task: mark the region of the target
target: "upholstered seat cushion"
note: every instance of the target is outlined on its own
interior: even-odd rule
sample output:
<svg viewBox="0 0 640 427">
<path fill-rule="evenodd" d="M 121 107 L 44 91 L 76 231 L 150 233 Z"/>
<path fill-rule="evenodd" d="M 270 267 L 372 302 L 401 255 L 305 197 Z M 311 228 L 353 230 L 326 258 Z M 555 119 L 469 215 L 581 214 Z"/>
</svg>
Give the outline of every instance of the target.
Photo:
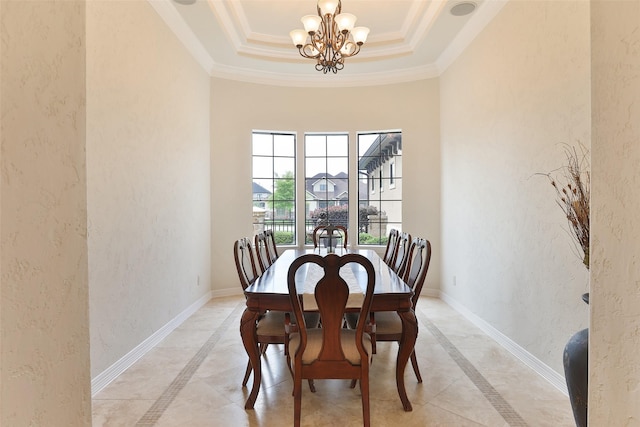
<svg viewBox="0 0 640 427">
<path fill-rule="evenodd" d="M 307 336 L 307 345 L 302 357 L 303 364 L 310 364 L 318 358 L 322 345 L 322 328 L 316 329 L 309 329 Z M 357 349 L 355 341 L 355 330 L 343 329 L 341 332 L 341 342 L 345 358 L 354 365 L 360 365 L 360 355 Z M 290 336 L 289 351 L 293 357 L 300 345 L 300 337 L 299 333 L 292 333 Z M 369 356 L 369 364 L 371 364 L 372 350 L 371 336 L 365 333 L 363 336 L 363 345 Z M 292 357 L 292 364 L 295 362 Z"/>
<path fill-rule="evenodd" d="M 380 312 L 375 312 L 374 316 L 376 328 L 375 329 L 376 335 L 397 334 L 402 334 L 402 322 L 397 312 L 391 311 L 382 311 Z M 345 318 L 349 328 L 354 329 L 356 327 L 359 315 L 356 313 L 346 313 Z"/>
<path fill-rule="evenodd" d="M 258 336 L 272 336 L 285 335 L 285 312 L 275 311 L 269 311 L 261 315 L 257 323 L 256 332 Z"/>
<path fill-rule="evenodd" d="M 281 335 L 284 336 L 285 332 L 285 312 L 275 311 L 269 311 L 260 316 L 257 323 L 256 332 L 258 336 L 277 336 Z M 308 328 L 315 328 L 319 326 L 320 315 L 316 312 L 305 312 L 304 315 L 306 324 Z M 291 321 L 294 325 L 297 323 L 295 317 L 291 314 Z"/>
<path fill-rule="evenodd" d="M 376 334 L 384 335 L 385 334 L 402 334 L 402 322 L 400 317 L 397 312 L 391 311 L 382 311 L 380 312 L 375 312 L 374 316 L 376 328 Z"/>
</svg>

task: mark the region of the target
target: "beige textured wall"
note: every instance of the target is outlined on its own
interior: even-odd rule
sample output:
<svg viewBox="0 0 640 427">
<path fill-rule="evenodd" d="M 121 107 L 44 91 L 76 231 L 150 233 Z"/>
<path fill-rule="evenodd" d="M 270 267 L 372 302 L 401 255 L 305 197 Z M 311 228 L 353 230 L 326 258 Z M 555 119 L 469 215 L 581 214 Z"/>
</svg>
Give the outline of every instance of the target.
<svg viewBox="0 0 640 427">
<path fill-rule="evenodd" d="M 89 268 L 91 329 L 91 367 L 94 378 L 196 301 L 210 290 L 210 273 L 209 78 L 146 1 L 93 1 L 87 3 L 87 176 Z"/>
<path fill-rule="evenodd" d="M 640 34 L 639 30 L 640 1 L 594 1 L 592 5 L 591 20 L 592 24 L 593 168 L 594 181 L 592 203 L 592 262 L 590 343 L 589 424 L 595 426 L 628 426 L 640 424 L 640 295 L 639 291 L 640 275 L 640 223 L 637 218 L 640 207 L 640 92 Z"/>
<path fill-rule="evenodd" d="M 266 130 L 295 131 L 298 135 L 298 155 L 303 156 L 302 142 L 305 132 L 336 131 L 350 131 L 350 141 L 355 142 L 356 131 L 401 129 L 403 133 L 403 228 L 430 240 L 435 249 L 426 285 L 429 289 L 437 289 L 439 282 L 440 215 L 439 96 L 437 79 L 381 87 L 312 89 L 266 86 L 216 79 L 212 79 L 211 106 L 212 130 L 212 204 L 211 208 L 214 240 L 212 251 L 213 287 L 214 293 L 241 292 L 234 264 L 232 247 L 235 239 L 252 235 L 251 157 L 251 133 L 253 129 Z M 302 162 L 298 162 L 298 173 L 302 173 Z M 356 155 L 354 142 L 351 153 Z"/>
<path fill-rule="evenodd" d="M 589 1 L 511 1 L 441 77 L 442 155 L 443 194 L 442 213 L 443 248 L 442 291 L 508 337 L 557 372 L 563 375 L 562 354 L 565 343 L 573 333 L 587 326 L 588 309 L 579 296 L 588 290 L 588 273 L 575 253 L 563 214 L 555 202 L 555 194 L 547 179 L 533 174 L 554 170 L 563 164 L 562 142 L 590 144 Z"/>
<path fill-rule="evenodd" d="M 1 287 L 0 312 L 2 350 L 0 356 L 0 426 L 87 426 L 91 424 L 87 271 L 85 143 L 85 2 L 64 0 L 59 1 L 2 1 L 0 20 L 2 46 L 0 87 L 1 101 L 0 123 L 2 131 L 0 167 L 2 171 L 0 189 L 2 194 L 0 216 L 1 237 L 0 250 Z"/>
</svg>

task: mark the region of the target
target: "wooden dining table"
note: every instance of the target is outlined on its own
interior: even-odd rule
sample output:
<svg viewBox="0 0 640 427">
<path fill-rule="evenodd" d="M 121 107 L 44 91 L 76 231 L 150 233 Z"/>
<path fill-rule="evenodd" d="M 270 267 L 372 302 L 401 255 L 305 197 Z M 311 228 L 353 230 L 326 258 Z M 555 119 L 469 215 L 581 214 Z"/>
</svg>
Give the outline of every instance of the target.
<svg viewBox="0 0 640 427">
<path fill-rule="evenodd" d="M 253 370 L 253 384 L 244 409 L 253 409 L 261 385 L 261 364 L 256 332 L 256 323 L 259 317 L 265 310 L 292 311 L 288 289 L 287 278 L 289 267 L 296 258 L 304 254 L 311 253 L 327 254 L 325 249 L 291 249 L 284 251 L 272 265 L 250 286 L 244 291 L 246 298 L 246 308 L 241 319 L 240 330 L 244 346 L 249 357 Z M 404 371 L 417 339 L 418 327 L 411 300 L 414 291 L 372 250 L 365 249 L 351 250 L 337 249 L 336 254 L 356 253 L 367 257 L 373 264 L 376 276 L 374 295 L 370 311 L 397 311 L 402 321 L 402 337 L 399 344 L 396 366 L 396 383 L 399 396 L 405 411 L 411 411 L 412 407 L 407 395 L 404 382 Z M 296 278 L 299 294 L 304 292 L 304 280 Z M 297 274 L 305 274 L 304 270 L 300 270 Z"/>
</svg>

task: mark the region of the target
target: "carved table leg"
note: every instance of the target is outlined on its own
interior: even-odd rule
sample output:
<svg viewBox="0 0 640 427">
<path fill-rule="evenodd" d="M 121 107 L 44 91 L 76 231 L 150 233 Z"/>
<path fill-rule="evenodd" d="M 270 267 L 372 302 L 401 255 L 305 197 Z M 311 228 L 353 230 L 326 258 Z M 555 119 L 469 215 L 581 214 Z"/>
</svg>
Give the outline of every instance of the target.
<svg viewBox="0 0 640 427">
<path fill-rule="evenodd" d="M 245 409 L 253 409 L 256 398 L 259 391 L 261 380 L 261 373 L 260 354 L 257 341 L 256 328 L 256 323 L 260 312 L 251 310 L 247 308 L 244 312 L 241 319 L 240 330 L 243 343 L 251 364 L 253 372 L 253 383 L 251 391 L 245 405 Z"/>
<path fill-rule="evenodd" d="M 403 327 L 402 337 L 399 346 L 396 369 L 396 379 L 398 392 L 405 411 L 412 411 L 412 406 L 407 396 L 404 381 L 404 374 L 407 363 L 413 351 L 417 337 L 418 329 L 417 320 L 413 310 L 398 312 L 401 318 Z"/>
</svg>

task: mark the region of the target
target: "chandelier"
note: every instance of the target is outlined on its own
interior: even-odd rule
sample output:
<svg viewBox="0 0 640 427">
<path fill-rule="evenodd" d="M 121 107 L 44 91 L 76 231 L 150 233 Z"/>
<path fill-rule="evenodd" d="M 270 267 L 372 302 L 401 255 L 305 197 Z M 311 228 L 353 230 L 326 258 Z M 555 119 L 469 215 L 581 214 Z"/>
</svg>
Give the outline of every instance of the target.
<svg viewBox="0 0 640 427">
<path fill-rule="evenodd" d="M 303 57 L 316 60 L 315 70 L 325 73 L 331 71 L 335 73 L 344 68 L 344 58 L 354 56 L 359 53 L 361 47 L 365 42 L 369 32 L 369 28 L 363 27 L 354 27 L 357 17 L 348 13 L 341 13 L 341 0 L 318 0 L 317 7 L 317 15 L 306 15 L 301 18 L 305 30 L 297 29 L 290 32 L 293 43 Z"/>
</svg>

